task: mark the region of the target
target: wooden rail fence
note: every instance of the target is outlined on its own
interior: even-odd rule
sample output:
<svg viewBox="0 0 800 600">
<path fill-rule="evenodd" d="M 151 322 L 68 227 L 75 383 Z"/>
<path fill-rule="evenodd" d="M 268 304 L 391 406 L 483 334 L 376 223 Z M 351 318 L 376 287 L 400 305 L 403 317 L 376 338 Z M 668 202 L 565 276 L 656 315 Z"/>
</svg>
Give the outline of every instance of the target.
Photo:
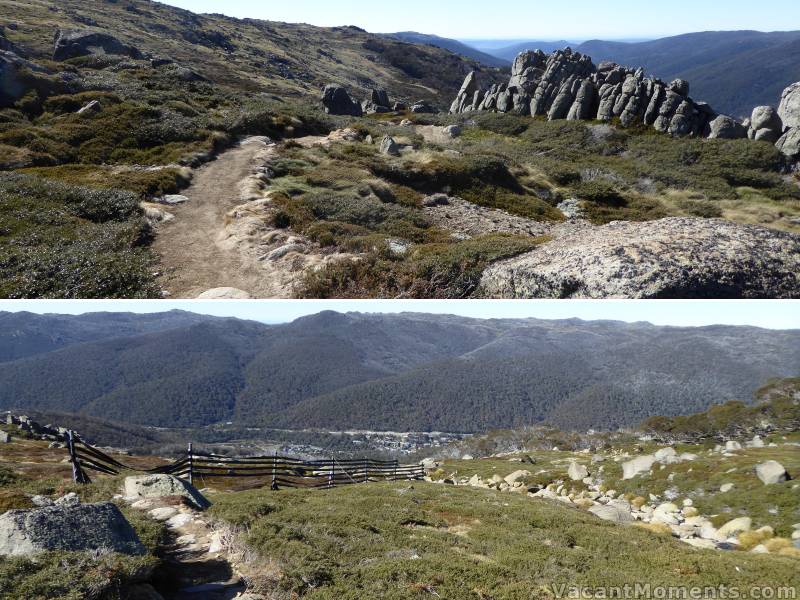
<svg viewBox="0 0 800 600">
<path fill-rule="evenodd" d="M 167 474 L 186 479 L 191 484 L 195 479 L 234 478 L 260 478 L 266 480 L 273 490 L 286 487 L 297 488 L 329 488 L 341 485 L 383 481 L 412 480 L 422 479 L 425 475 L 424 468 L 418 464 L 401 464 L 396 460 L 385 461 L 366 458 L 341 460 L 334 458 L 314 460 L 305 460 L 277 455 L 258 457 L 231 457 L 207 453 L 196 453 L 190 443 L 185 455 L 172 463 L 151 469 L 140 469 L 126 465 L 88 444 L 70 430 L 67 446 L 73 470 L 73 480 L 78 483 L 91 483 L 87 469 L 109 475 L 117 475 L 127 471 L 151 474 Z"/>
</svg>

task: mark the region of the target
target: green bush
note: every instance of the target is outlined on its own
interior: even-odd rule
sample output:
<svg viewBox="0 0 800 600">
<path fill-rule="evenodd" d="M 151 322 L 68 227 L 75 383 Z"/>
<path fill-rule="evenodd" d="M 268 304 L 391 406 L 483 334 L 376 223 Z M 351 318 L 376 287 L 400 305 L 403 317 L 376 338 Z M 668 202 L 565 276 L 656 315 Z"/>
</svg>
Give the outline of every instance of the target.
<svg viewBox="0 0 800 600">
<path fill-rule="evenodd" d="M 615 206 L 623 206 L 626 202 L 617 186 L 608 181 L 602 180 L 592 180 L 594 181 L 583 182 L 577 185 L 574 189 L 579 199 L 585 200 L 590 202 Z"/>
<path fill-rule="evenodd" d="M 8 298 L 87 298 L 156 297 L 159 291 L 153 280 L 151 255 L 141 246 L 148 240 L 149 230 L 141 216 L 137 198 L 134 194 L 117 190 L 100 190 L 77 187 L 22 174 L 0 174 L 0 296 Z"/>
<path fill-rule="evenodd" d="M 343 261 L 329 265 L 318 271 L 307 274 L 300 289 L 299 297 L 324 298 L 394 297 L 429 298 L 466 298 L 477 290 L 481 275 L 489 263 L 531 250 L 546 239 L 502 234 L 493 234 L 459 242 L 426 244 L 415 247 L 407 257 L 401 258 L 391 256 L 385 249 L 374 251 L 357 261 Z"/>
</svg>

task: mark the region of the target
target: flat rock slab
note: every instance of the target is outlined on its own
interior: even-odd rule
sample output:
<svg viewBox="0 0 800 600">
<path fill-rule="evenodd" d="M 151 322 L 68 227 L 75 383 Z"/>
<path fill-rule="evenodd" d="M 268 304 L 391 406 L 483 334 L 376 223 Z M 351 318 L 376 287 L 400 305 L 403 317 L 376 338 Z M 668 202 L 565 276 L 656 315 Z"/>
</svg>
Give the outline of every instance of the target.
<svg viewBox="0 0 800 600">
<path fill-rule="evenodd" d="M 680 217 L 643 223 L 615 222 L 565 235 L 530 252 L 492 265 L 483 273 L 481 287 L 483 296 L 498 298 L 800 298 L 800 236 L 755 226 L 741 225 L 719 219 L 684 218 Z"/>
<path fill-rule="evenodd" d="M 75 551 L 96 550 L 135 555 L 145 554 L 146 550 L 132 527 L 114 503 L 106 502 L 95 504 L 64 504 L 29 510 L 13 510 L 0 515 L 0 555 L 23 556 L 48 551 Z"/>
</svg>

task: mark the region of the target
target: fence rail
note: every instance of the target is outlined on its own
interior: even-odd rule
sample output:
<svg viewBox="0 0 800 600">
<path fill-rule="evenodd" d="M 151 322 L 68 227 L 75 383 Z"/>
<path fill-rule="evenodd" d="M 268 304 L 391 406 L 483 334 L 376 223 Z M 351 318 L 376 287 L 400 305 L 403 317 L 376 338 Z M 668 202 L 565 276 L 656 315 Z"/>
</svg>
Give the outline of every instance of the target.
<svg viewBox="0 0 800 600">
<path fill-rule="evenodd" d="M 124 472 L 135 472 L 153 474 L 170 474 L 193 483 L 195 478 L 207 479 L 222 478 L 259 478 L 267 480 L 273 490 L 286 487 L 299 488 L 327 488 L 343 485 L 381 481 L 418 480 L 424 477 L 424 468 L 417 464 L 400 464 L 397 460 L 353 459 L 340 460 L 335 458 L 307 460 L 277 455 L 258 457 L 231 457 L 208 453 L 196 453 L 190 443 L 185 455 L 172 463 L 151 469 L 143 469 L 124 464 L 87 443 L 70 431 L 67 446 L 73 469 L 73 480 L 78 483 L 91 483 L 87 470 L 109 475 L 118 475 Z"/>
</svg>

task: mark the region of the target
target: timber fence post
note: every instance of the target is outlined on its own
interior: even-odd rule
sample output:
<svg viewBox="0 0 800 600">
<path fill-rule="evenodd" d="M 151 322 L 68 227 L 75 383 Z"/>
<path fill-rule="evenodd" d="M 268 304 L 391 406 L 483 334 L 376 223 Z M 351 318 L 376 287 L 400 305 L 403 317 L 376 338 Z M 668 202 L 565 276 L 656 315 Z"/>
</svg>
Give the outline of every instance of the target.
<svg viewBox="0 0 800 600">
<path fill-rule="evenodd" d="M 68 449 L 72 466 L 73 478 L 73 482 L 83 484 L 87 483 L 86 478 L 83 472 L 75 449 L 74 434 L 73 430 L 68 430 L 67 439 Z"/>
<path fill-rule="evenodd" d="M 188 447 L 188 452 L 187 450 L 189 465 L 189 474 L 188 472 L 189 480 L 189 484 L 193 486 L 193 446 L 192 442 L 189 442 Z"/>
<path fill-rule="evenodd" d="M 276 475 L 277 461 L 277 451 L 275 451 L 273 458 L 272 479 L 271 486 L 271 490 L 277 490 L 278 488 Z"/>
<path fill-rule="evenodd" d="M 331 460 L 331 469 L 329 474 L 328 483 L 328 487 L 331 488 L 334 486 L 335 472 L 335 460 L 333 457 Z"/>
</svg>

